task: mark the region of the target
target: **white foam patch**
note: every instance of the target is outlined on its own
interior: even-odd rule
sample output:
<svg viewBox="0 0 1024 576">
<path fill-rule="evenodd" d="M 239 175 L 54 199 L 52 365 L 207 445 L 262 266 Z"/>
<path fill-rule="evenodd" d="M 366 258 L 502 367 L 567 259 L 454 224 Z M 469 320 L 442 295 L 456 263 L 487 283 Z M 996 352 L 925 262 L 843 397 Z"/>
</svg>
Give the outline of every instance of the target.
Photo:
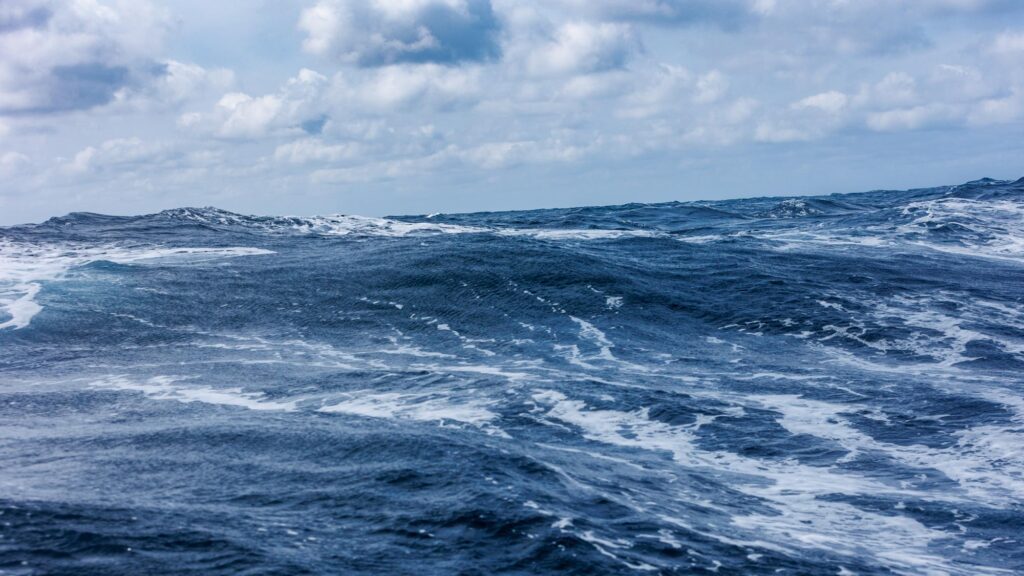
<svg viewBox="0 0 1024 576">
<path fill-rule="evenodd" d="M 992 201 L 947 197 L 907 203 L 898 215 L 906 222 L 894 226 L 888 216 L 882 224 L 866 226 L 844 227 L 836 222 L 827 230 L 797 222 L 794 228 L 779 230 L 755 230 L 750 233 L 751 237 L 772 242 L 781 250 L 810 248 L 821 249 L 844 249 L 849 247 L 888 248 L 895 246 L 915 246 L 931 250 L 976 258 L 984 258 L 1024 263 L 1024 202 L 1009 200 Z M 948 238 L 940 237 L 945 231 L 949 231 Z"/>
<path fill-rule="evenodd" d="M 599 229 L 554 229 L 504 228 L 495 230 L 498 235 L 507 236 L 524 236 L 544 240 L 609 240 L 625 238 L 652 238 L 666 236 L 663 232 L 645 230 Z"/>
<path fill-rule="evenodd" d="M 602 360 L 613 361 L 617 360 L 610 350 L 615 346 L 608 338 L 606 334 L 591 323 L 574 316 L 570 316 L 570 319 L 579 326 L 579 331 L 580 337 L 596 346 L 598 350 L 596 357 Z"/>
<path fill-rule="evenodd" d="M 651 237 L 664 236 L 663 232 L 623 229 L 551 229 L 529 228 L 498 228 L 427 222 L 412 222 L 395 219 L 336 214 L 323 216 L 301 217 L 295 216 L 273 217 L 246 216 L 213 209 L 183 209 L 173 211 L 176 217 L 214 225 L 247 227 L 271 234 L 314 234 L 328 236 L 362 236 L 397 237 L 448 234 L 469 234 L 492 233 L 504 236 L 523 236 L 546 240 L 599 240 L 632 237 Z"/>
<path fill-rule="evenodd" d="M 1009 506 L 1024 499 L 1024 430 L 1007 429 L 994 426 L 981 426 L 956 432 L 959 439 L 957 446 L 944 449 L 918 445 L 905 446 L 880 442 L 854 428 L 842 414 L 861 410 L 860 406 L 835 404 L 788 395 L 765 395 L 748 398 L 782 415 L 778 422 L 792 434 L 805 434 L 833 441 L 849 451 L 848 460 L 865 451 L 879 452 L 910 467 L 938 471 L 958 484 L 966 499 L 996 507 Z"/>
<path fill-rule="evenodd" d="M 117 246 L 37 245 L 8 242 L 0 242 L 0 313 L 10 318 L 0 324 L 0 329 L 8 328 L 19 329 L 27 327 L 34 316 L 43 309 L 35 300 L 42 287 L 42 283 L 60 280 L 71 268 L 99 261 L 106 261 L 123 264 L 144 264 L 148 262 L 159 262 L 167 264 L 186 264 L 235 257 L 274 254 L 267 250 L 245 247 L 209 248 L 173 248 L 154 246 L 131 247 Z"/>
<path fill-rule="evenodd" d="M 245 227 L 269 234 L 313 234 L 329 236 L 385 236 L 398 237 L 414 235 L 473 233 L 486 232 L 484 228 L 425 222 L 408 222 L 392 219 L 338 214 L 332 215 L 307 217 L 291 216 L 270 217 L 248 216 L 210 208 L 202 209 L 180 209 L 171 211 L 175 217 L 212 225 Z"/>
<path fill-rule="evenodd" d="M 442 425 L 457 423 L 469 424 L 491 435 L 509 437 L 504 431 L 492 424 L 499 416 L 491 410 L 493 403 L 475 398 L 457 399 L 439 394 L 381 392 L 366 390 L 328 397 L 308 395 L 286 399 L 274 399 L 261 392 L 247 391 L 239 387 L 211 387 L 192 383 L 190 378 L 170 376 L 159 376 L 140 381 L 124 376 L 116 376 L 88 383 L 93 388 L 100 389 L 139 392 L 152 399 L 235 407 L 258 411 L 273 411 L 292 412 L 300 409 L 300 403 L 310 406 L 320 403 L 319 412 L 356 415 L 371 418 L 436 422 Z"/>
<path fill-rule="evenodd" d="M 490 231 L 485 228 L 436 223 L 418 222 L 407 222 L 383 218 L 337 215 L 319 217 L 303 218 L 293 228 L 295 232 L 336 236 L 362 235 L 373 236 L 403 237 L 415 235 L 483 233 Z"/>
<path fill-rule="evenodd" d="M 198 403 L 237 407 L 260 411 L 294 411 L 297 407 L 297 400 L 285 401 L 272 400 L 262 393 L 254 392 L 247 392 L 240 388 L 216 388 L 184 384 L 188 379 L 165 376 L 159 376 L 140 382 L 121 376 L 117 376 L 89 383 L 93 388 L 140 392 L 153 399 L 178 401 L 184 403 Z"/>
<path fill-rule="evenodd" d="M 898 232 L 910 239 L 921 239 L 918 243 L 931 249 L 969 256 L 1019 261 L 1024 261 L 1024 203 L 1008 200 L 997 201 L 954 198 L 943 198 L 909 203 L 902 211 L 902 216 L 914 218 L 910 222 L 899 227 Z M 959 244 L 937 242 L 928 238 L 928 232 L 935 227 L 954 226 L 976 236 Z"/>
<path fill-rule="evenodd" d="M 895 495 L 934 500 L 934 494 L 904 486 L 894 486 L 833 468 L 804 465 L 792 460 L 778 461 L 749 458 L 728 451 L 705 451 L 696 446 L 696 432 L 715 417 L 698 418 L 692 425 L 677 426 L 650 419 L 646 408 L 631 412 L 589 409 L 583 401 L 569 399 L 559 391 L 536 391 L 532 398 L 547 419 L 574 425 L 590 440 L 624 447 L 669 453 L 678 464 L 700 470 L 707 470 L 720 480 L 728 479 L 730 487 L 760 499 L 776 511 L 772 514 L 756 513 L 732 517 L 733 524 L 772 541 L 747 545 L 780 550 L 815 549 L 826 550 L 853 558 L 872 557 L 880 563 L 898 570 L 966 574 L 965 570 L 930 552 L 929 543 L 948 538 L 948 533 L 931 529 L 908 517 L 873 513 L 848 504 L 820 498 L 829 495 Z M 863 440 L 855 432 L 842 428 L 834 430 L 833 425 L 807 413 L 812 407 L 800 404 L 799 397 L 760 397 L 762 404 L 785 406 L 791 416 L 785 421 L 796 432 L 812 431 L 854 445 Z M 664 516 L 664 520 L 692 529 L 685 519 Z"/>
<path fill-rule="evenodd" d="M 0 292 L 0 308 L 11 318 L 0 324 L 0 329 L 9 328 L 20 329 L 28 326 L 32 318 L 40 312 L 43 308 L 33 300 L 41 289 L 39 283 L 27 283 L 23 284 L 14 284 Z"/>
<path fill-rule="evenodd" d="M 983 341 L 991 343 L 1004 352 L 1024 361 L 1024 340 L 1000 328 L 1008 326 L 1019 328 L 1024 327 L 1024 310 L 1020 306 L 982 300 L 965 293 L 938 292 L 931 294 L 892 297 L 886 300 L 867 299 L 857 302 L 863 311 L 854 313 L 838 304 L 820 301 L 820 305 L 848 314 L 848 320 L 841 323 L 823 326 L 821 330 L 827 334 L 817 340 L 824 341 L 840 338 L 852 340 L 881 353 L 903 351 L 936 359 L 934 364 L 940 367 L 950 367 L 958 363 L 974 360 L 967 352 L 970 342 Z M 863 337 L 866 332 L 877 326 L 899 326 L 907 332 L 905 337 L 867 340 Z M 994 330 L 985 325 L 1001 327 Z"/>
<path fill-rule="evenodd" d="M 490 409 L 490 403 L 478 399 L 456 400 L 452 398 L 426 393 L 401 393 L 366 390 L 346 394 L 342 400 L 320 408 L 319 412 L 332 413 L 341 413 L 381 419 L 402 419 L 443 423 L 447 421 L 459 422 L 472 425 L 492 434 L 508 436 L 502 431 L 490 424 L 499 416 Z"/>
</svg>

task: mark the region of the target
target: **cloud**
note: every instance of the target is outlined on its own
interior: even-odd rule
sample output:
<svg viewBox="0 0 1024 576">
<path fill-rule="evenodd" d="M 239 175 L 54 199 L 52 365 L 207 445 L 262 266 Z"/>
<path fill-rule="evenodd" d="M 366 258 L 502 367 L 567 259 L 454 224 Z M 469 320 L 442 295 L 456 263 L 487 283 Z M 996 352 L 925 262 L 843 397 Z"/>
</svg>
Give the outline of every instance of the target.
<svg viewBox="0 0 1024 576">
<path fill-rule="evenodd" d="M 150 70 L 151 76 L 142 88 L 130 97 L 168 105 L 175 105 L 183 103 L 201 94 L 224 91 L 234 85 L 235 77 L 232 71 L 223 68 L 207 69 L 199 65 L 171 60 L 167 60 L 153 65 Z"/>
<path fill-rule="evenodd" d="M 526 164 L 566 163 L 577 161 L 590 152 L 588 148 L 554 139 L 540 141 L 503 141 L 487 142 L 465 147 L 451 145 L 423 154 L 358 163 L 348 167 L 317 169 L 310 174 L 310 180 L 315 184 L 342 185 L 414 177 L 446 169 L 461 169 L 472 168 L 486 170 L 506 169 Z"/>
<path fill-rule="evenodd" d="M 757 126 L 755 134 L 755 140 L 759 142 L 772 143 L 783 143 L 808 141 L 815 138 L 814 134 L 806 130 L 790 126 L 781 125 L 766 121 Z"/>
<path fill-rule="evenodd" d="M 457 157 L 461 160 L 485 169 L 491 170 L 529 163 L 534 164 L 556 162 L 573 162 L 584 156 L 587 152 L 586 148 L 556 139 L 541 141 L 505 141 L 484 143 L 458 152 Z"/>
<path fill-rule="evenodd" d="M 969 124 L 975 126 L 983 126 L 1007 124 L 1019 120 L 1024 114 L 1024 94 L 1016 93 L 1005 98 L 987 99 L 979 102 L 970 112 L 967 119 Z"/>
<path fill-rule="evenodd" d="M 44 27 L 53 15 L 51 11 L 46 5 L 40 4 L 35 5 L 27 2 L 18 2 L 13 0 L 0 7 L 0 33 L 7 33 L 26 28 L 38 29 Z"/>
<path fill-rule="evenodd" d="M 699 103 L 711 103 L 720 99 L 728 89 L 729 85 L 728 81 L 720 71 L 716 70 L 712 70 L 698 78 L 696 86 L 697 91 L 693 99 Z"/>
<path fill-rule="evenodd" d="M 953 122 L 962 117 L 964 113 L 953 106 L 940 103 L 933 103 L 917 106 L 888 110 L 880 112 L 870 113 L 867 118 L 867 127 L 877 131 L 895 131 L 914 130 Z"/>
<path fill-rule="evenodd" d="M 1014 25 L 1024 3 L 1007 0 L 555 0 L 302 0 L 299 20 L 281 20 L 285 7 L 270 14 L 225 3 L 209 8 L 224 23 L 237 17 L 239 28 L 222 37 L 194 24 L 211 14 L 170 14 L 156 5 L 196 7 L 202 3 L 149 0 L 0 0 L 0 157 L 7 158 L 0 174 L 8 190 L 53 184 L 54 192 L 87 200 L 109 188 L 136 190 L 234 190 L 240 207 L 254 190 L 287 190 L 360 182 L 359 189 L 428 190 L 430 178 L 461 185 L 489 180 L 499 189 L 522 174 L 566 180 L 588 170 L 636 176 L 666 190 L 672 184 L 644 167 L 704 165 L 721 174 L 731 161 L 763 167 L 770 157 L 793 167 L 804 153 L 862 157 L 899 141 L 924 151 L 940 138 L 975 140 L 981 150 L 1005 146 L 1024 121 L 1024 31 Z M 964 166 L 974 157 L 965 145 Z M 240 43 L 241 36 L 267 45 Z"/>
<path fill-rule="evenodd" d="M 450 67 L 434 64 L 404 64 L 365 69 L 354 69 L 340 72 L 329 78 L 313 70 L 303 69 L 274 93 L 254 96 L 243 92 L 231 92 L 223 95 L 212 109 L 206 112 L 192 111 L 179 115 L 177 126 L 196 133 L 231 139 L 259 139 L 267 137 L 318 135 L 340 121 L 358 121 L 369 116 L 410 111 L 421 113 L 451 110 L 463 105 L 472 104 L 480 90 L 479 69 L 472 67 Z"/>
<path fill-rule="evenodd" d="M 533 74 L 550 75 L 583 74 L 606 71 L 623 67 L 632 55 L 638 51 L 640 45 L 631 27 L 622 24 L 570 22 L 561 26 L 549 41 L 540 45 L 529 54 L 527 66 Z"/>
<path fill-rule="evenodd" d="M 336 163 L 340 161 L 349 160 L 357 157 L 363 148 L 360 144 L 351 142 L 336 144 L 330 144 L 321 139 L 311 138 L 303 138 L 277 147 L 274 154 L 275 159 L 295 164 L 305 164 L 313 162 L 328 163 Z"/>
<path fill-rule="evenodd" d="M 136 81 L 135 70 L 147 68 L 160 47 L 169 23 L 167 14 L 145 0 L 6 0 L 0 11 L 0 75 L 0 114 L 47 114 L 94 108 L 111 102 L 119 92 Z"/>
<path fill-rule="evenodd" d="M 321 0 L 301 13 L 298 28 L 307 35 L 302 48 L 315 55 L 335 57 L 344 62 L 370 67 L 401 63 L 434 63 L 450 65 L 468 61 L 485 61 L 497 58 L 500 52 L 498 37 L 500 29 L 499 23 L 489 0 Z"/>
<path fill-rule="evenodd" d="M 0 153 L 0 176 L 11 177 L 23 172 L 28 168 L 31 163 L 31 159 L 27 155 L 17 152 L 8 152 L 4 153 Z"/>
<path fill-rule="evenodd" d="M 106 171 L 144 164 L 151 164 L 164 162 L 173 155 L 168 145 L 160 143 L 148 143 L 136 138 L 108 140 L 97 146 L 89 146 L 78 152 L 66 167 L 69 172 L 79 174 Z"/>
<path fill-rule="evenodd" d="M 338 107 L 349 106 L 367 113 L 386 112 L 416 106 L 421 110 L 450 109 L 458 104 L 473 100 L 480 91 L 480 69 L 473 67 L 452 68 L 434 64 L 418 65 L 395 65 L 349 74 L 340 74 L 335 78 L 332 88 L 332 97 Z"/>
<path fill-rule="evenodd" d="M 1024 54 L 1024 32 L 1003 32 L 996 36 L 991 46 L 991 50 L 997 54 L 1016 55 Z"/>
<path fill-rule="evenodd" d="M 323 98 L 330 83 L 327 77 L 308 69 L 302 69 L 296 76 L 288 80 L 277 93 L 255 96 L 239 92 L 228 93 L 221 97 L 212 111 L 206 113 L 188 112 L 179 117 L 178 123 L 179 127 L 210 133 L 220 138 L 259 138 L 280 131 L 304 131 L 304 127 L 320 127 L 325 106 Z"/>
<path fill-rule="evenodd" d="M 762 1 L 734 0 L 605 0 L 598 2 L 587 0 L 560 0 L 561 4 L 576 12 L 607 20 L 622 21 L 643 22 L 659 26 L 669 26 L 703 24 L 711 24 L 729 29 L 733 29 L 750 20 L 758 13 L 766 10 L 769 5 Z"/>
</svg>

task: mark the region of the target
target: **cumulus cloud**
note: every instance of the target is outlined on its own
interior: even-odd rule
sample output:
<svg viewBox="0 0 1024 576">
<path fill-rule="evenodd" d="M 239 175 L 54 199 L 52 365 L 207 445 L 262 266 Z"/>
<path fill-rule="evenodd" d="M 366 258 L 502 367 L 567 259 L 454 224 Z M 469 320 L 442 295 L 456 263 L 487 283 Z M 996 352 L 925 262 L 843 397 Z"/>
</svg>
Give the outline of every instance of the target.
<svg viewBox="0 0 1024 576">
<path fill-rule="evenodd" d="M 332 96 L 337 104 L 352 106 L 369 113 L 391 111 L 416 105 L 424 110 L 448 109 L 477 96 L 480 90 L 480 69 L 473 67 L 452 68 L 434 64 L 419 65 L 397 65 L 378 68 L 371 71 L 339 75 L 335 77 Z"/>
<path fill-rule="evenodd" d="M 451 109 L 471 101 L 480 89 L 478 68 L 452 68 L 434 64 L 410 65 L 406 64 L 338 72 L 331 78 L 305 68 L 274 93 L 255 96 L 240 92 L 225 93 L 210 112 L 192 111 L 182 114 L 177 121 L 179 127 L 224 138 L 248 139 L 295 134 L 320 134 L 333 119 L 356 120 L 365 116 L 398 112 L 413 109 L 421 112 Z"/>
<path fill-rule="evenodd" d="M 466 61 L 486 61 L 497 57 L 500 51 L 498 41 L 499 23 L 489 0 L 321 0 L 301 13 L 298 28 L 307 35 L 303 45 L 306 51 L 316 55 L 336 57 L 345 62 L 366 66 L 379 66 L 398 63 L 426 63 L 455 64 Z"/>
<path fill-rule="evenodd" d="M 45 113 L 88 109 L 106 104 L 114 99 L 116 94 L 136 81 L 135 71 L 149 64 L 158 52 L 169 23 L 168 13 L 145 0 L 6 0 L 0 10 L 0 68 L 0 113 Z"/>
<path fill-rule="evenodd" d="M 223 138 L 259 138 L 282 130 L 299 131 L 318 128 L 324 106 L 322 99 L 329 84 L 328 78 L 312 70 L 303 69 L 294 77 L 288 80 L 277 93 L 255 96 L 240 92 L 227 93 L 221 97 L 211 112 L 188 112 L 179 117 L 178 125 L 183 128 L 208 132 Z"/>
<path fill-rule="evenodd" d="M 843 111 L 846 107 L 849 99 L 844 93 L 834 90 L 807 97 L 793 104 L 793 107 L 799 109 L 817 109 L 831 114 L 835 114 Z"/>
<path fill-rule="evenodd" d="M 69 172 L 80 174 L 121 169 L 130 166 L 145 164 L 149 165 L 164 162 L 176 155 L 168 144 L 144 142 L 138 138 L 125 138 L 108 140 L 96 146 L 90 146 L 80 150 L 65 167 Z"/>
<path fill-rule="evenodd" d="M 25 171 L 31 163 L 31 159 L 27 155 L 17 152 L 7 152 L 5 153 L 0 153 L 0 176 L 10 177 Z"/>
<path fill-rule="evenodd" d="M 631 56 L 639 49 L 639 43 L 630 27 L 622 24 L 573 22 L 569 22 L 560 27 L 549 41 L 541 44 L 528 56 L 528 69 L 535 74 L 550 74 L 554 75 L 583 74 L 604 71 L 623 67 Z"/>
<path fill-rule="evenodd" d="M 151 75 L 146 83 L 133 96 L 141 96 L 163 104 L 180 104 L 185 102 L 199 94 L 222 91 L 231 87 L 234 82 L 234 73 L 230 70 L 222 68 L 208 69 L 192 63 L 186 63 L 172 60 L 154 63 L 150 70 Z"/>
<path fill-rule="evenodd" d="M 135 108 L 178 105 L 199 93 L 224 90 L 233 80 L 232 72 L 222 69 L 208 70 L 200 66 L 161 57 L 164 39 L 171 27 L 170 13 L 147 0 L 6 0 L 0 8 L 0 87 L 0 115 L 42 115 L 79 111 L 108 106 Z"/>
</svg>

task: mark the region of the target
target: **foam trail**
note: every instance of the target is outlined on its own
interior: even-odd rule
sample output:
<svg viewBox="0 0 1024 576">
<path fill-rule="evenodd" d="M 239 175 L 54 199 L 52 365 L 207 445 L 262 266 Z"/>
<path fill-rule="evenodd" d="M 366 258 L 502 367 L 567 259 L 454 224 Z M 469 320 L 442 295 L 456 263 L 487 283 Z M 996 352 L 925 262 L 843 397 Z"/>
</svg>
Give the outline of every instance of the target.
<svg viewBox="0 0 1024 576">
<path fill-rule="evenodd" d="M 34 317 L 42 311 L 42 307 L 34 300 L 42 288 L 42 283 L 61 280 L 72 268 L 95 262 L 105 261 L 123 264 L 143 264 L 151 262 L 162 262 L 168 264 L 186 264 L 233 257 L 267 255 L 275 253 L 265 249 L 245 247 L 211 248 L 177 248 L 154 246 L 124 247 L 116 246 L 85 246 L 65 244 L 45 245 L 31 245 L 0 241 L 0 309 L 9 319 L 0 324 L 0 329 L 11 328 L 16 330 L 28 327 Z"/>
<path fill-rule="evenodd" d="M 17 284 L 11 287 L 8 295 L 0 297 L 0 308 L 9 315 L 10 319 L 0 324 L 0 329 L 9 328 L 20 329 L 29 325 L 33 317 L 41 311 L 42 307 L 33 300 L 42 288 L 37 282 L 28 284 Z"/>
</svg>

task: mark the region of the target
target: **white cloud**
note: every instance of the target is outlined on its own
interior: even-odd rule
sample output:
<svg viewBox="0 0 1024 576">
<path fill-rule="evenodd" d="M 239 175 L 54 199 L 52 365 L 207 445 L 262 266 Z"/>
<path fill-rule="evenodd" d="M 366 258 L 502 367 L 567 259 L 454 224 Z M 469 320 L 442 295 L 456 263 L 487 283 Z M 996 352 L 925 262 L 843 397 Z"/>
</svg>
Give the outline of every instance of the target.
<svg viewBox="0 0 1024 576">
<path fill-rule="evenodd" d="M 867 116 L 867 126 L 873 130 L 880 131 L 898 131 L 919 129 L 954 121 L 963 114 L 956 109 L 948 105 L 936 103 L 905 108 L 901 108 L 872 113 Z"/>
<path fill-rule="evenodd" d="M 584 148 L 556 140 L 550 141 L 508 141 L 484 143 L 458 153 L 459 158 L 485 169 L 497 169 L 525 163 L 570 162 L 577 160 L 587 152 Z"/>
<path fill-rule="evenodd" d="M 889 74 L 869 89 L 867 96 L 872 103 L 887 106 L 907 105 L 918 102 L 917 81 L 911 76 L 903 71 Z"/>
<path fill-rule="evenodd" d="M 1024 32 L 1004 32 L 996 36 L 991 46 L 991 51 L 1001 54 L 1019 54 L 1024 53 Z"/>
<path fill-rule="evenodd" d="M 552 39 L 534 50 L 529 56 L 528 68 L 532 73 L 557 75 L 593 73 L 622 67 L 637 50 L 639 45 L 631 27 L 622 24 L 570 22 L 561 26 L 555 33 Z"/>
<path fill-rule="evenodd" d="M 290 189 L 296 182 L 319 185 L 399 180 L 393 188 L 424 187 L 429 178 L 504 180 L 495 172 L 527 170 L 564 177 L 613 165 L 640 174 L 645 163 L 706 163 L 765 160 L 774 144 L 825 141 L 829 146 L 794 146 L 793 150 L 822 150 L 856 156 L 858 146 L 883 146 L 896 140 L 872 132 L 907 132 L 899 140 L 921 139 L 920 150 L 930 145 L 912 132 L 942 128 L 926 138 L 958 135 L 983 141 L 1005 135 L 1024 122 L 1024 32 L 1011 26 L 1024 4 L 999 0 L 554 0 L 548 3 L 499 0 L 304 0 L 299 21 L 271 21 L 269 15 L 223 3 L 209 9 L 253 29 L 246 45 L 233 30 L 197 38 L 197 25 L 208 13 L 168 15 L 154 0 L 0 0 L 0 136 L 4 149 L 22 152 L 6 161 L 22 175 L 50 175 L 68 195 L 107 180 L 139 190 L 156 189 L 208 171 L 211 189 L 234 183 L 239 198 L 256 188 Z M 780 163 L 797 163 L 795 154 Z"/>
<path fill-rule="evenodd" d="M 835 114 L 843 111 L 846 107 L 849 99 L 844 93 L 834 90 L 807 97 L 795 103 L 793 107 L 799 109 L 817 109 L 831 114 Z"/>
<path fill-rule="evenodd" d="M 353 159 L 361 152 L 362 148 L 361 144 L 349 142 L 338 144 L 328 144 L 321 139 L 311 138 L 304 138 L 285 144 L 279 145 L 274 152 L 275 159 L 296 164 L 304 164 L 312 162 L 331 163 Z"/>
<path fill-rule="evenodd" d="M 782 143 L 808 141 L 813 139 L 814 135 L 809 132 L 794 127 L 777 125 L 770 122 L 765 122 L 758 125 L 756 129 L 755 136 L 755 141 L 770 143 Z"/>
<path fill-rule="evenodd" d="M 668 64 L 661 64 L 644 77 L 634 73 L 624 81 L 633 86 L 633 90 L 626 96 L 617 111 L 618 115 L 631 118 L 648 118 L 662 114 L 682 102 L 686 92 L 692 88 L 693 80 L 692 75 L 686 68 Z"/>
<path fill-rule="evenodd" d="M 195 64 L 178 62 L 174 60 L 168 60 L 157 67 L 157 76 L 148 87 L 159 102 L 178 104 L 187 101 L 199 93 L 218 91 L 222 92 L 232 86 L 234 82 L 234 72 L 222 68 L 209 70 Z"/>
<path fill-rule="evenodd" d="M 298 26 L 307 35 L 302 47 L 308 52 L 322 56 L 334 56 L 345 62 L 368 66 L 375 66 L 406 62 L 451 63 L 488 60 L 498 55 L 498 23 L 489 0 L 321 0 L 302 12 Z"/>
<path fill-rule="evenodd" d="M 7 177 L 11 177 L 25 171 L 31 163 L 31 159 L 27 155 L 17 152 L 7 152 L 0 154 L 0 176 Z"/>
<path fill-rule="evenodd" d="M 712 70 L 707 73 L 699 77 L 696 84 L 696 93 L 693 99 L 699 103 L 711 103 L 717 101 L 725 94 L 729 87 L 729 83 L 725 76 L 718 70 Z"/>
<path fill-rule="evenodd" d="M 255 96 L 240 92 L 225 93 L 218 101 L 211 112 L 187 112 L 177 118 L 177 127 L 189 130 L 209 133 L 218 137 L 248 139 L 265 137 L 282 132 L 294 132 L 304 130 L 308 122 L 314 122 L 321 116 L 326 105 L 324 99 L 330 85 L 329 79 L 314 71 L 302 68 L 296 76 L 288 80 L 277 93 Z"/>
<path fill-rule="evenodd" d="M 382 67 L 363 73 L 342 74 L 335 78 L 332 97 L 341 105 L 355 104 L 365 111 L 387 111 L 414 105 L 426 105 L 430 108 L 442 108 L 454 105 L 476 95 L 480 89 L 478 68 L 468 67 L 452 68 L 435 64 L 418 65 L 398 65 Z"/>
<path fill-rule="evenodd" d="M 266 95 L 255 98 L 243 93 L 228 93 L 217 104 L 218 110 L 227 116 L 217 134 L 229 138 L 258 137 L 267 133 L 271 125 L 278 119 L 283 106 L 283 100 L 278 95 Z"/>
<path fill-rule="evenodd" d="M 125 138 L 108 140 L 97 146 L 89 146 L 78 152 L 70 163 L 66 166 L 67 170 L 73 173 L 82 173 L 97 172 L 130 165 L 149 164 L 166 160 L 171 149 L 165 144 L 145 142 L 138 138 Z"/>
<path fill-rule="evenodd" d="M 967 119 L 969 124 L 975 126 L 983 126 L 1007 124 L 1018 120 L 1024 117 L 1024 93 L 1016 92 L 1006 97 L 985 99 L 977 103 L 970 112 Z"/>
<path fill-rule="evenodd" d="M 707 23 L 730 28 L 735 27 L 750 19 L 756 14 L 765 12 L 767 6 L 770 12 L 770 4 L 763 1 L 735 0 L 604 0 L 597 2 L 586 0 L 557 0 L 558 3 L 578 14 L 586 14 L 596 18 L 629 21 L 642 21 L 664 26 L 701 24 Z"/>
</svg>

